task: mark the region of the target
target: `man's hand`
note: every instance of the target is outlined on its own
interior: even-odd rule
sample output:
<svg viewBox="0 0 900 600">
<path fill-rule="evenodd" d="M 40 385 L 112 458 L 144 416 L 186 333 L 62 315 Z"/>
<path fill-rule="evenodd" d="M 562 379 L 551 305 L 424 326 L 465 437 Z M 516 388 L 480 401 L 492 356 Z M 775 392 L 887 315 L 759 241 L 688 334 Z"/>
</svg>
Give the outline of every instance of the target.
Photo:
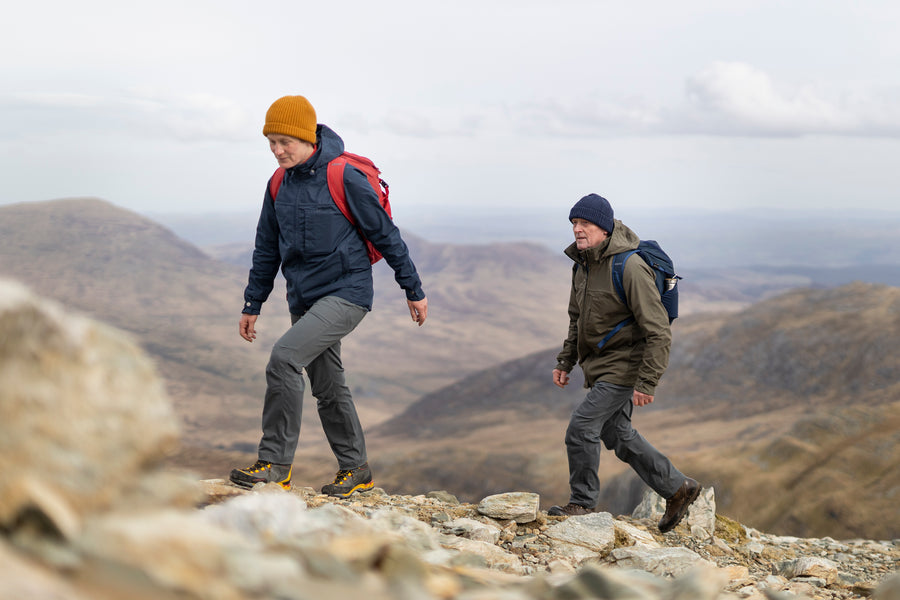
<svg viewBox="0 0 900 600">
<path fill-rule="evenodd" d="M 635 390 L 633 394 L 633 404 L 638 407 L 648 405 L 653 402 L 654 396 L 643 393 Z"/>
<path fill-rule="evenodd" d="M 420 326 L 423 325 L 427 317 L 427 298 L 423 298 L 422 300 L 416 301 L 407 300 L 410 313 L 412 320 Z"/>
<path fill-rule="evenodd" d="M 239 332 L 242 338 L 252 343 L 256 337 L 255 324 L 259 315 L 242 314 L 239 326 Z"/>
<path fill-rule="evenodd" d="M 569 382 L 569 376 L 568 372 L 557 369 L 553 369 L 553 383 L 559 387 L 564 388 Z"/>
</svg>

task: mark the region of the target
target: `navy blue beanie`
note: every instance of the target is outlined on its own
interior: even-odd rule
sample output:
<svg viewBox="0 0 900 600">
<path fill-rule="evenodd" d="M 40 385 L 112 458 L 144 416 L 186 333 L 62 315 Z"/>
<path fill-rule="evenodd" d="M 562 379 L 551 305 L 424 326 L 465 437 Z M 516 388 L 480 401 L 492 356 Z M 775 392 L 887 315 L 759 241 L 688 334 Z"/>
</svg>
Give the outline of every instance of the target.
<svg viewBox="0 0 900 600">
<path fill-rule="evenodd" d="M 604 198 L 596 194 L 592 193 L 580 199 L 572 208 L 569 215 L 569 222 L 576 218 L 580 218 L 591 222 L 607 232 L 612 233 L 614 226 L 614 212 L 609 202 Z"/>
</svg>

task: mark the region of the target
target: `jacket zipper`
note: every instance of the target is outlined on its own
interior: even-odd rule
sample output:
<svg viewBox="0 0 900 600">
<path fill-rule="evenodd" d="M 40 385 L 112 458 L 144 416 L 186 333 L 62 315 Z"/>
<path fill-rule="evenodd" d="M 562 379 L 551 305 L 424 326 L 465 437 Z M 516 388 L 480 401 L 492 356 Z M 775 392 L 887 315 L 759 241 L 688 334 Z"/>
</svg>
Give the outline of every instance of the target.
<svg viewBox="0 0 900 600">
<path fill-rule="evenodd" d="M 585 282 L 583 290 L 582 305 L 582 310 L 580 315 L 581 319 L 581 323 L 579 323 L 579 328 L 584 332 L 583 326 L 587 321 L 587 313 L 589 310 L 588 293 L 589 275 L 590 275 L 588 262 L 583 263 Z"/>
</svg>

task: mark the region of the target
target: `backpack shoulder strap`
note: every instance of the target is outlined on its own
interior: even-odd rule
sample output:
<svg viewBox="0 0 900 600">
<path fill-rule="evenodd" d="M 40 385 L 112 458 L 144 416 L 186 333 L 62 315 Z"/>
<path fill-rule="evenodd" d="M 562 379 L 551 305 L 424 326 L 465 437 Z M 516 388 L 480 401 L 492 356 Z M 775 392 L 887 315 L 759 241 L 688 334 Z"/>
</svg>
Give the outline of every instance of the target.
<svg viewBox="0 0 900 600">
<path fill-rule="evenodd" d="M 624 269 L 625 263 L 629 257 L 636 253 L 637 249 L 622 252 L 614 256 L 612 271 L 612 276 L 613 284 L 617 294 L 622 302 L 627 305 L 627 298 L 624 289 L 623 278 L 624 280 Z"/>
<path fill-rule="evenodd" d="M 356 223 L 348 207 L 343 177 L 347 161 L 345 157 L 341 155 L 328 163 L 327 170 L 327 182 L 330 193 L 335 203 L 344 216 L 355 226 Z"/>
<path fill-rule="evenodd" d="M 624 266 L 627 259 L 639 250 L 636 249 L 619 253 L 614 256 L 612 268 L 612 278 L 614 287 L 616 292 L 623 304 L 628 305 L 623 283 L 624 273 Z M 602 349 L 605 344 L 617 333 L 624 327 L 634 321 L 634 316 L 625 319 L 617 324 L 597 345 L 597 349 Z"/>
<path fill-rule="evenodd" d="M 283 167 L 279 167 L 273 174 L 269 182 L 269 192 L 271 197 L 274 203 L 277 196 L 285 174 L 285 170 Z"/>
</svg>

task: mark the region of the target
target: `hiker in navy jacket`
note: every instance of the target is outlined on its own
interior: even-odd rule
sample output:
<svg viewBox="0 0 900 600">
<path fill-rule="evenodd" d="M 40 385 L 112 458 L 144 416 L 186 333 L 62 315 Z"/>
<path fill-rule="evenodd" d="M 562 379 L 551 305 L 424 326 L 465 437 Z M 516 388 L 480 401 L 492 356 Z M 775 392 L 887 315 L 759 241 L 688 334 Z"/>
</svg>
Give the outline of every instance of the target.
<svg viewBox="0 0 900 600">
<path fill-rule="evenodd" d="M 328 164 L 344 152 L 343 140 L 328 127 L 317 123 L 315 110 L 303 96 L 286 96 L 274 101 L 267 113 L 263 133 L 285 174 L 275 198 L 267 187 L 258 226 L 239 332 L 249 343 L 255 339 L 255 324 L 263 304 L 271 292 L 279 266 L 285 278 L 292 326 L 274 345 L 266 372 L 267 383 L 257 463 L 247 468 L 231 471 L 231 482 L 248 488 L 260 482 L 276 482 L 290 489 L 292 464 L 299 437 L 304 386 L 301 371 L 306 370 L 325 434 L 339 464 L 335 480 L 321 489 L 323 493 L 343 497 L 373 487 L 362 429 L 344 375 L 340 354 L 340 340 L 354 329 L 373 305 L 372 268 L 365 241 L 371 242 L 394 271 L 396 280 L 405 293 L 412 320 L 421 326 L 427 317 L 427 301 L 414 265 L 399 232 L 364 173 L 348 163 L 344 168 L 343 181 L 347 206 L 356 224 L 343 215 L 329 191 L 327 179 Z"/>
</svg>

